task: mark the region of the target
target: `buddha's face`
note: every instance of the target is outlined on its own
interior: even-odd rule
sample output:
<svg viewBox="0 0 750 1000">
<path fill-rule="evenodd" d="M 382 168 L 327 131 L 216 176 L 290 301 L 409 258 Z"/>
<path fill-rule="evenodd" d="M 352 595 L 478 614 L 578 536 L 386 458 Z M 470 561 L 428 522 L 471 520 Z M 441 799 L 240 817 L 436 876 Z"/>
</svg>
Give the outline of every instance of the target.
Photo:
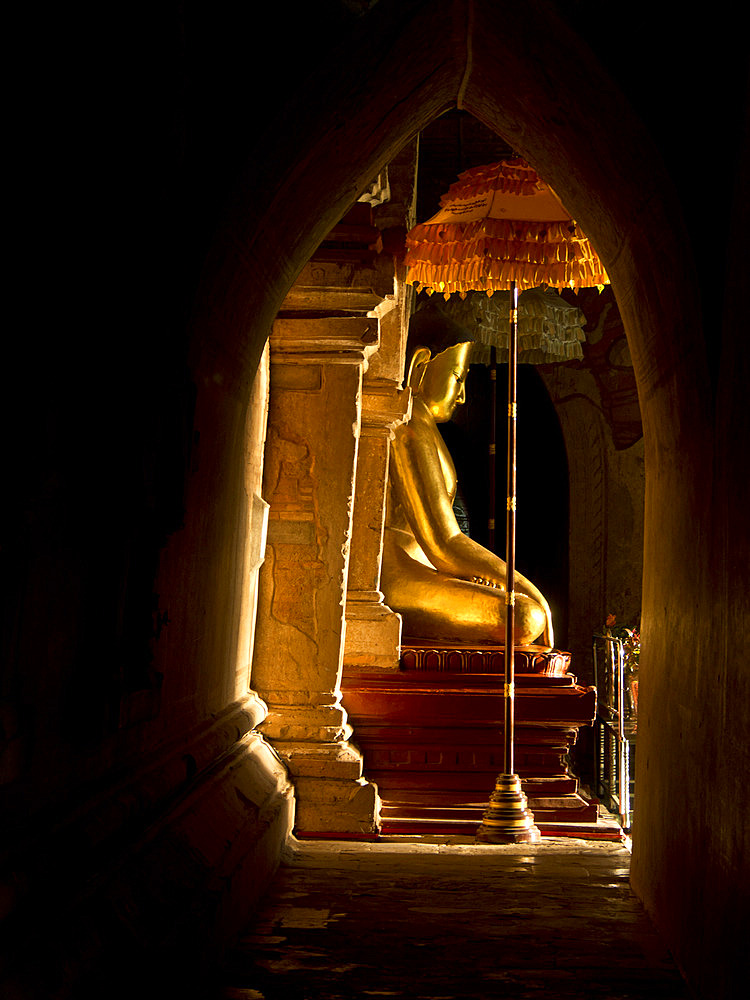
<svg viewBox="0 0 750 1000">
<path fill-rule="evenodd" d="M 436 355 L 427 363 L 419 392 L 436 422 L 446 422 L 450 420 L 457 406 L 465 402 L 465 382 L 469 368 L 469 361 L 472 343 L 460 343 Z"/>
</svg>

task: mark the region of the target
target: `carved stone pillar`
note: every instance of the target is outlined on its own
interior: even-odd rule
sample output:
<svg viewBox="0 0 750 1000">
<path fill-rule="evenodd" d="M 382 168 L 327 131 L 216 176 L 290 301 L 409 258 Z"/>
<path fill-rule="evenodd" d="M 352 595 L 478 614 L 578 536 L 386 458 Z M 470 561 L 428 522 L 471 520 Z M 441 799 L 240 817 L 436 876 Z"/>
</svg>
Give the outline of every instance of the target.
<svg viewBox="0 0 750 1000">
<path fill-rule="evenodd" d="M 344 654 L 344 667 L 398 670 L 399 665 L 401 630 L 401 616 L 385 605 L 380 580 L 390 445 L 394 428 L 410 417 L 411 390 L 400 388 L 409 305 L 406 288 L 396 282 L 396 307 L 382 319 L 379 351 L 373 358 L 364 379 L 360 443 L 357 467 L 351 555 L 346 603 L 346 640 Z"/>
<path fill-rule="evenodd" d="M 266 556 L 261 576 L 252 684 L 268 705 L 268 717 L 261 728 L 289 768 L 296 788 L 296 832 L 301 833 L 374 833 L 378 830 L 379 802 L 376 786 L 363 779 L 361 755 L 347 741 L 351 731 L 339 699 L 344 639 L 344 602 L 348 569 L 354 484 L 360 421 L 363 370 L 366 357 L 377 345 L 378 317 L 361 315 L 332 318 L 279 318 L 272 330 L 269 414 L 264 474 L 264 498 L 270 504 Z"/>
</svg>

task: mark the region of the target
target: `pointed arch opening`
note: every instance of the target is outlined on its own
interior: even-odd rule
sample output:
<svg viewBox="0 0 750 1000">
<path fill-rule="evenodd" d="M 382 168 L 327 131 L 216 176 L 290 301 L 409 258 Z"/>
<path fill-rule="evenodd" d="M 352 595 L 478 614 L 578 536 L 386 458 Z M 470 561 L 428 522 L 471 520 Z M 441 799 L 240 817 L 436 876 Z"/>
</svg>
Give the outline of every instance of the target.
<svg viewBox="0 0 750 1000">
<path fill-rule="evenodd" d="M 540 25 L 533 5 L 509 12 L 489 2 L 450 5 L 450 31 L 441 33 L 422 5 L 410 6 L 395 21 L 389 5 L 374 9 L 364 32 L 337 55 L 336 70 L 305 86 L 298 109 L 289 108 L 284 129 L 267 137 L 264 163 L 249 163 L 207 262 L 194 329 L 194 365 L 207 386 L 198 403 L 198 417 L 213 422 L 215 407 L 224 405 L 215 388 L 246 393 L 280 304 L 317 246 L 380 168 L 442 112 L 457 105 L 504 139 L 552 185 L 594 243 L 611 276 L 636 375 L 645 435 L 647 475 L 668 479 L 674 469 L 681 435 L 700 425 L 706 403 L 700 395 L 698 367 L 681 364 L 682 356 L 700 351 L 692 267 L 675 198 L 646 133 L 615 86 L 569 28 L 549 15 Z M 202 470 L 221 491 L 221 471 L 241 435 L 227 434 Z M 645 577 L 651 601 L 660 586 L 649 573 L 648 544 Z"/>
</svg>

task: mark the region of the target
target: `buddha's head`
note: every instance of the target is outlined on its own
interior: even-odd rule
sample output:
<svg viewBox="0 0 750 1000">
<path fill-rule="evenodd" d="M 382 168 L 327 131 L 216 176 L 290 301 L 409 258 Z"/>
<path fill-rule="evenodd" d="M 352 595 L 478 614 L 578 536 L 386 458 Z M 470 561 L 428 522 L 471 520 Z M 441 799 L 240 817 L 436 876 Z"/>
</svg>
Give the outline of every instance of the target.
<svg viewBox="0 0 750 1000">
<path fill-rule="evenodd" d="M 465 383 L 468 373 L 472 342 L 460 342 L 434 355 L 428 347 L 420 346 L 415 349 L 410 365 L 408 382 L 415 394 L 421 398 L 437 423 L 450 421 L 457 407 L 465 402 Z"/>
<path fill-rule="evenodd" d="M 415 396 L 421 398 L 437 423 L 450 421 L 457 406 L 465 401 L 465 381 L 468 373 L 472 345 L 472 335 L 466 328 L 456 323 L 442 308 L 440 303 L 432 300 L 421 306 L 411 319 L 407 352 L 409 360 L 407 381 Z"/>
</svg>

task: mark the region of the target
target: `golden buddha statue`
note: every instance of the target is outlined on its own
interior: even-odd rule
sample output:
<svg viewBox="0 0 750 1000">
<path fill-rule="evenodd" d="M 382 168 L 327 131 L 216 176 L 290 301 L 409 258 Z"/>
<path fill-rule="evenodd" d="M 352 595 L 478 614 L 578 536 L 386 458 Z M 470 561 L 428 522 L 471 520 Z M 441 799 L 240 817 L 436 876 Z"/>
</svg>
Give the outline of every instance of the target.
<svg viewBox="0 0 750 1000">
<path fill-rule="evenodd" d="M 450 420 L 457 406 L 465 401 L 465 381 L 468 374 L 472 343 L 465 339 L 446 347 L 416 346 L 411 355 L 407 380 L 413 392 L 412 419 L 397 429 L 392 445 L 381 585 L 388 606 L 403 615 L 405 639 L 499 645 L 505 641 L 506 603 L 506 562 L 461 531 L 452 508 L 458 483 L 454 464 L 436 424 Z M 542 635 L 542 642 L 552 648 L 554 641 L 551 614 L 547 600 L 531 582 L 515 572 L 514 644 L 526 646 Z M 459 328 L 453 336 L 469 336 Z M 415 334 L 413 318 L 411 336 Z"/>
</svg>

